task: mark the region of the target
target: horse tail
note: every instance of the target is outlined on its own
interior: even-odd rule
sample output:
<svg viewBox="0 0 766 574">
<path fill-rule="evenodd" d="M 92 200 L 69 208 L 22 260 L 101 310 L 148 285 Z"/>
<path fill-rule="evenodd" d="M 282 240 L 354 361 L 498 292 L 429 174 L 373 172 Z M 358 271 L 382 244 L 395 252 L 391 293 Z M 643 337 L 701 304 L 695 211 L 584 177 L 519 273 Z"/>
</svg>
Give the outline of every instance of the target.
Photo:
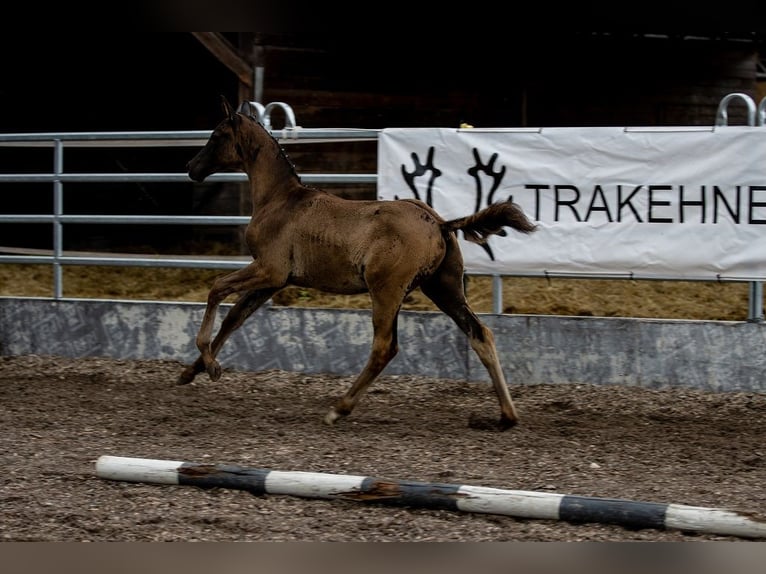
<svg viewBox="0 0 766 574">
<path fill-rule="evenodd" d="M 446 232 L 462 231 L 466 240 L 475 243 L 482 245 L 486 244 L 488 237 L 492 235 L 506 236 L 507 234 L 503 227 L 509 227 L 519 232 L 526 234 L 534 232 L 538 228 L 524 213 L 518 205 L 509 201 L 494 204 L 472 215 L 448 221 L 441 223 L 441 229 Z"/>
</svg>

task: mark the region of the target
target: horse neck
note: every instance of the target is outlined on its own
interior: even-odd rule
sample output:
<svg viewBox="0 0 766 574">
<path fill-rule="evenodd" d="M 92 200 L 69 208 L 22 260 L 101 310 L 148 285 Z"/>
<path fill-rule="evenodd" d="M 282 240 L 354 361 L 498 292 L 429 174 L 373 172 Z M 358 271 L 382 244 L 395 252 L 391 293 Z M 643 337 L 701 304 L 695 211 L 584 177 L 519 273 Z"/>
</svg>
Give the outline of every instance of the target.
<svg viewBox="0 0 766 574">
<path fill-rule="evenodd" d="M 243 149 L 259 149 L 252 160 L 245 162 L 244 168 L 249 180 L 253 207 L 279 200 L 293 193 L 295 189 L 301 187 L 301 182 L 293 166 L 275 139 L 261 126 L 253 125 L 251 132 L 242 140 Z"/>
</svg>

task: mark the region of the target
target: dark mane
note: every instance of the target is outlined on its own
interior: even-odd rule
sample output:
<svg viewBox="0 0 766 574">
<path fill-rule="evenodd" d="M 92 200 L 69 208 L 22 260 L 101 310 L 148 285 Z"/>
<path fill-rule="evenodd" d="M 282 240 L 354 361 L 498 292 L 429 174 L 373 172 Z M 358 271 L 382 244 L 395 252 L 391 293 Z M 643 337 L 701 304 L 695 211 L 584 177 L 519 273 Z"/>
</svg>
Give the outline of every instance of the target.
<svg viewBox="0 0 766 574">
<path fill-rule="evenodd" d="M 247 114 L 241 114 L 260 126 L 272 140 L 277 149 L 277 153 L 275 157 L 279 158 L 280 157 L 284 159 L 289 166 L 291 173 L 300 180 L 300 176 L 297 172 L 295 165 L 283 147 L 279 142 L 272 134 L 270 130 L 261 122 L 255 118 Z"/>
</svg>

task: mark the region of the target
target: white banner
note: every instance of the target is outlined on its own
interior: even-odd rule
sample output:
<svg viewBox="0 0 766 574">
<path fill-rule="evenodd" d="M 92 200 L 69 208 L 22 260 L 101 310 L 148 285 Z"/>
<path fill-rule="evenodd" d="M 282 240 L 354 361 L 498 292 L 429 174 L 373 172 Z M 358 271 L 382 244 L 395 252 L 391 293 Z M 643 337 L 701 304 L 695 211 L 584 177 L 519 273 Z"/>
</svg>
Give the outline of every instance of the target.
<svg viewBox="0 0 766 574">
<path fill-rule="evenodd" d="M 384 129 L 380 132 L 378 154 L 378 191 L 380 199 L 419 198 L 433 206 L 446 220 L 464 216 L 495 202 L 512 199 L 538 224 L 538 231 L 528 236 L 511 231 L 506 237 L 491 237 L 488 250 L 460 239 L 468 272 L 474 274 L 609 276 L 657 279 L 766 280 L 766 127 L 731 126 L 727 127 L 480 129 L 419 128 Z"/>
</svg>

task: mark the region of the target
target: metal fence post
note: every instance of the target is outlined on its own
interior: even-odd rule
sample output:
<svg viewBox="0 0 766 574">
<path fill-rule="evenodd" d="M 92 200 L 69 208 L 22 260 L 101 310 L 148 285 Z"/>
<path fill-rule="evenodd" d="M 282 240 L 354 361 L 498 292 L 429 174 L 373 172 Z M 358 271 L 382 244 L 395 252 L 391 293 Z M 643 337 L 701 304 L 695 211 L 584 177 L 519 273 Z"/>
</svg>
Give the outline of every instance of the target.
<svg viewBox="0 0 766 574">
<path fill-rule="evenodd" d="M 748 116 L 748 126 L 755 126 L 757 121 L 759 126 L 764 124 L 764 102 L 766 98 L 756 107 L 754 100 L 747 94 L 739 92 L 727 94 L 720 102 L 717 110 L 716 121 L 716 126 L 724 126 L 728 125 L 728 105 L 735 100 L 740 100 L 747 106 Z M 749 292 L 748 311 L 747 322 L 759 322 L 763 321 L 763 283 L 754 281 L 749 283 Z"/>
<path fill-rule="evenodd" d="M 61 299 L 63 296 L 63 276 L 61 260 L 63 253 L 63 225 L 60 218 L 63 214 L 63 183 L 60 177 L 63 172 L 63 144 L 60 139 L 56 139 L 54 143 L 54 161 L 53 172 L 55 178 L 53 182 L 53 212 L 54 216 L 53 225 L 53 275 L 54 299 Z"/>
</svg>

